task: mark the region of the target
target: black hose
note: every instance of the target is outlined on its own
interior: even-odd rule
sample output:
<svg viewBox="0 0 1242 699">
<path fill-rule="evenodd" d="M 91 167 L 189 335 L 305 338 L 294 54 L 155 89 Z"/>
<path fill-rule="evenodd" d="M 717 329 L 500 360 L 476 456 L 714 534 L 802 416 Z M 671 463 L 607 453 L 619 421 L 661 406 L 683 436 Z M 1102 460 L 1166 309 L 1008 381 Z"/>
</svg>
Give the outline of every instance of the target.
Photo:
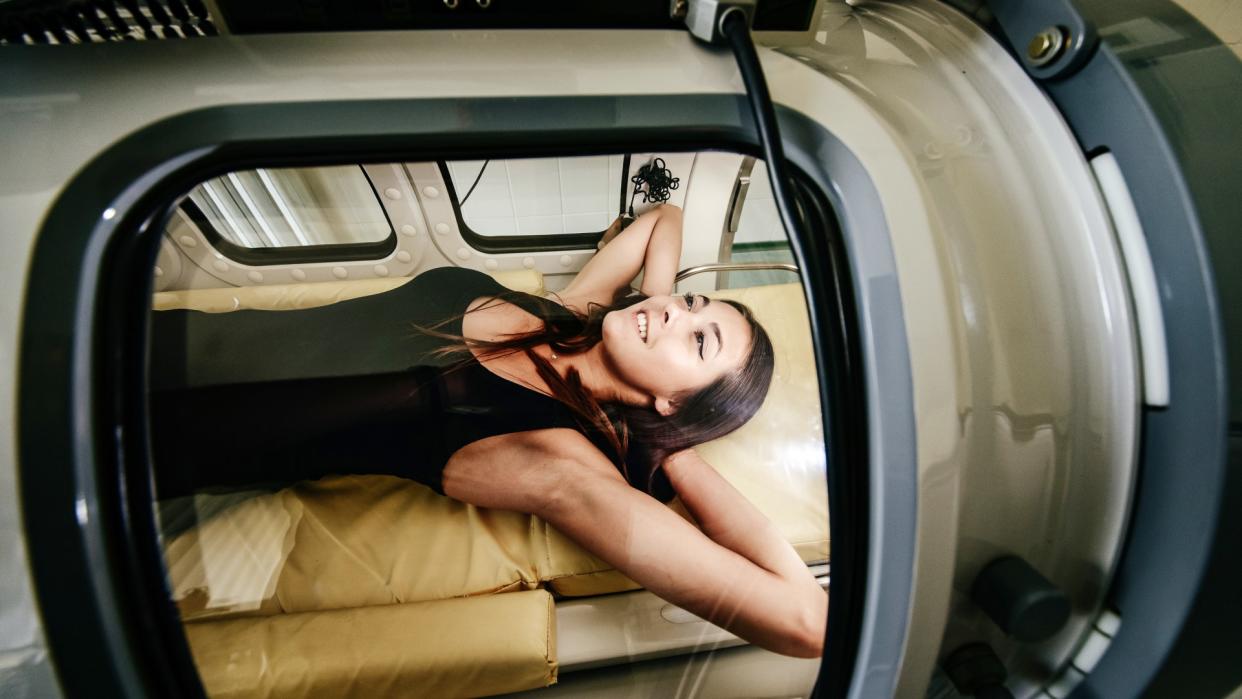
<svg viewBox="0 0 1242 699">
<path fill-rule="evenodd" d="M 789 236 L 794 237 L 800 229 L 797 202 L 792 193 L 791 180 L 785 172 L 786 163 L 777 124 L 776 115 L 755 49 L 750 37 L 748 23 L 745 13 L 739 9 L 727 10 L 720 22 L 721 32 L 731 47 L 739 67 L 763 149 L 775 203 L 782 222 Z"/>
</svg>

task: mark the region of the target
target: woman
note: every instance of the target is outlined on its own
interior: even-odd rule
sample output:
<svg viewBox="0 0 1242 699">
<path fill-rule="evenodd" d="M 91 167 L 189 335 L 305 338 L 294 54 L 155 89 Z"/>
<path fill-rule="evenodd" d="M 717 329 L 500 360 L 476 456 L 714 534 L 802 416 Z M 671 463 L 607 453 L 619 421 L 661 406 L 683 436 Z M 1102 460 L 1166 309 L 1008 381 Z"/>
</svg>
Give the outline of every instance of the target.
<svg viewBox="0 0 1242 699">
<path fill-rule="evenodd" d="M 284 483 L 331 473 L 391 473 L 413 478 L 463 502 L 536 515 L 656 594 L 767 649 L 811 658 L 821 654 L 828 598 L 775 527 L 689 447 L 735 430 L 758 410 L 772 375 L 772 346 L 745 307 L 700 296 L 670 296 L 681 246 L 681 211 L 664 205 L 642 215 L 601 249 L 554 302 L 505 291 L 484 275 L 457 269 L 431 270 L 393 292 L 302 312 L 156 313 L 153 354 L 152 433 L 158 491 L 163 496 L 264 481 Z M 411 341 L 438 338 L 435 355 L 463 357 L 447 366 L 404 366 Z M 656 500 L 676 494 L 699 525 L 697 529 Z M 642 270 L 641 293 L 616 300 Z M 230 435 L 227 454 L 218 447 L 220 433 Z M 414 306 L 438 306 L 420 316 Z M 212 442 L 211 450 L 185 447 Z"/>
</svg>

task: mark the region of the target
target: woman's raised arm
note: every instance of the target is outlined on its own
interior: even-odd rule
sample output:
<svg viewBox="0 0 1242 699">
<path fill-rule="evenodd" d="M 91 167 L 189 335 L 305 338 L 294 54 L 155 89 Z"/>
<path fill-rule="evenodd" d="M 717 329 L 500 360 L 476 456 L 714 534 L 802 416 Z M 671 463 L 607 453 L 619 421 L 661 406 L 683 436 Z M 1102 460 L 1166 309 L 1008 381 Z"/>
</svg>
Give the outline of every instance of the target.
<svg viewBox="0 0 1242 699">
<path fill-rule="evenodd" d="M 641 270 L 645 274 L 640 291 L 649 296 L 671 294 L 681 252 L 682 234 L 682 210 L 676 206 L 663 204 L 642 214 L 591 258 L 575 278 L 560 294 L 564 303 L 584 312 L 588 303 L 611 305 L 618 292 L 628 287 Z"/>
<path fill-rule="evenodd" d="M 628 485 L 609 462 L 585 437 L 573 430 L 551 429 L 493 437 L 475 442 L 456 453 L 444 471 L 444 490 L 452 497 L 484 507 L 518 510 L 540 516 L 554 527 L 655 594 L 762 647 L 788 655 L 813 658 L 821 655 L 827 612 L 827 596 L 774 527 L 708 465 L 683 452 L 668 474 L 688 507 L 705 528 L 702 532 L 662 504 Z"/>
</svg>

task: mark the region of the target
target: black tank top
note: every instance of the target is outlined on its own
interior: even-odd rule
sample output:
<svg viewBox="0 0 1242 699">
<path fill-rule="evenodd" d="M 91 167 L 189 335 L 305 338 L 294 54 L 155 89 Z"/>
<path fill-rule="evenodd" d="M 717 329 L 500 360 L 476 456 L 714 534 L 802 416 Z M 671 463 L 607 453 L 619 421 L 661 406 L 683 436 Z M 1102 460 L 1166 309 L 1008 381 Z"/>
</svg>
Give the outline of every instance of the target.
<svg viewBox="0 0 1242 699">
<path fill-rule="evenodd" d="M 282 486 L 331 474 L 387 474 L 410 478 L 441 492 L 441 475 L 446 462 L 460 447 L 493 435 L 556 427 L 579 429 L 607 454 L 602 438 L 583 429 L 569 408 L 558 400 L 495 375 L 466 353 L 445 357 L 434 352 L 450 343 L 419 331 L 416 326 L 432 327 L 451 335 L 461 336 L 461 316 L 475 298 L 505 293 L 509 301 L 540 317 L 569 312 L 551 301 L 508 291 L 486 274 L 459 268 L 436 268 L 391 291 L 312 309 L 285 311 L 246 310 L 217 314 L 189 311 L 161 311 L 153 314 L 150 409 L 157 494 L 163 498 L 203 491 Z M 655 494 L 663 500 L 673 495 L 661 477 Z M 632 483 L 651 483 L 643 474 L 631 473 Z"/>
</svg>

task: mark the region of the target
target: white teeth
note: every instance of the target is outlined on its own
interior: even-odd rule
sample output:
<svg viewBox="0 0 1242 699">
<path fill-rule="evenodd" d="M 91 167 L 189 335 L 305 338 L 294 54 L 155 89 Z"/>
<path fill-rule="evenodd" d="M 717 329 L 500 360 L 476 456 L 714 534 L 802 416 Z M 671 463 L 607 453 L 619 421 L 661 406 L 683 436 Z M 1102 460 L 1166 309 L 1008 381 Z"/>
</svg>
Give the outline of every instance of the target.
<svg viewBox="0 0 1242 699">
<path fill-rule="evenodd" d="M 640 338 L 645 342 L 647 339 L 647 313 L 639 311 L 636 315 L 638 326 L 638 331 Z"/>
</svg>

